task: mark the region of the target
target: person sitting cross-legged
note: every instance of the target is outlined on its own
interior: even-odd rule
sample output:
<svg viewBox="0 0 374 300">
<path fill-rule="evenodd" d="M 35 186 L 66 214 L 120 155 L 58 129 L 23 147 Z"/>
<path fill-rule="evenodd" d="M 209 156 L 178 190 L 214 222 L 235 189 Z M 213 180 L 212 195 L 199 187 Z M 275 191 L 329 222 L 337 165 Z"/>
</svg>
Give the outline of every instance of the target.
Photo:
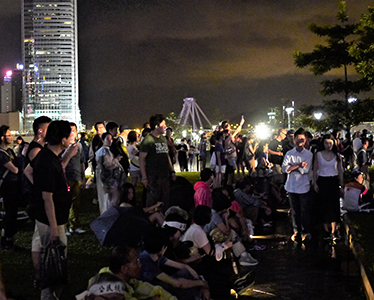
<svg viewBox="0 0 374 300">
<path fill-rule="evenodd" d="M 143 282 L 139 280 L 141 266 L 139 261 L 138 254 L 135 249 L 127 246 L 117 246 L 112 251 L 110 259 L 110 266 L 103 268 L 99 271 L 99 274 L 112 274 L 119 278 L 124 283 L 123 289 L 124 299 L 129 300 L 176 300 L 178 299 L 160 286 L 153 285 L 147 282 Z M 93 293 L 93 291 L 90 292 L 91 287 L 97 279 L 98 275 L 89 280 L 89 285 L 88 294 Z M 87 295 L 87 291 L 81 294 L 76 296 L 76 299 L 84 299 L 83 297 Z M 113 299 L 104 297 L 100 299 Z"/>
<path fill-rule="evenodd" d="M 169 236 L 165 230 L 161 228 L 156 228 L 144 238 L 144 251 L 140 253 L 139 258 L 142 266 L 141 269 L 141 279 L 150 283 L 161 286 L 171 293 L 177 296 L 178 300 L 198 300 L 202 299 L 206 300 L 210 300 L 209 288 L 207 282 L 204 280 L 199 278 L 198 274 L 189 266 L 166 258 L 164 254 L 170 241 Z M 163 268 L 164 266 L 173 268 L 177 271 L 172 275 L 168 275 Z"/>
</svg>

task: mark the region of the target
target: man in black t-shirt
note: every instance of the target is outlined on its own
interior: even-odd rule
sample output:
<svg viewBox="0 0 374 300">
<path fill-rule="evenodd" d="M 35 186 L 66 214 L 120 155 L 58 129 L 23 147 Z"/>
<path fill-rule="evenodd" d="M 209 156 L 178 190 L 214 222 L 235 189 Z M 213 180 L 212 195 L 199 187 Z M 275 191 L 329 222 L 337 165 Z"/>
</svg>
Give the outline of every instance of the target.
<svg viewBox="0 0 374 300">
<path fill-rule="evenodd" d="M 282 128 L 278 130 L 278 134 L 269 144 L 269 162 L 273 163 L 273 168 L 272 168 L 274 176 L 274 178 L 277 182 L 278 183 L 284 183 L 284 177 L 282 174 L 281 165 L 282 167 L 283 157 L 283 149 L 282 140 L 286 137 L 287 131 Z"/>
<path fill-rule="evenodd" d="M 147 197 L 146 206 L 148 207 L 153 205 L 158 201 L 162 201 L 164 204 L 163 209 L 166 210 L 170 207 L 170 172 L 172 175 L 172 179 L 175 180 L 175 172 L 169 157 L 167 141 L 163 134 L 166 128 L 166 124 L 164 116 L 158 113 L 150 118 L 151 133 L 145 137 L 141 144 L 139 157 L 141 176 L 142 174 L 142 183 L 145 189 L 147 189 Z"/>
<path fill-rule="evenodd" d="M 71 200 L 70 189 L 67 183 L 60 157 L 58 155 L 65 149 L 69 148 L 63 158 L 67 161 L 76 154 L 76 147 L 73 145 L 69 147 L 71 129 L 69 121 L 52 121 L 49 126 L 47 131 L 46 138 L 47 146 L 40 151 L 36 158 L 32 161 L 31 165 L 33 169 L 33 181 L 36 194 L 35 205 L 35 212 L 36 224 L 39 231 L 41 246 L 46 247 L 50 242 L 55 243 L 59 241 L 63 244 L 67 245 L 67 239 L 65 231 L 65 224 L 67 223 L 71 204 Z M 42 290 L 42 299 L 53 299 L 53 294 L 60 293 L 62 289 L 60 286 L 46 288 Z M 75 151 L 70 150 L 75 148 Z"/>
</svg>

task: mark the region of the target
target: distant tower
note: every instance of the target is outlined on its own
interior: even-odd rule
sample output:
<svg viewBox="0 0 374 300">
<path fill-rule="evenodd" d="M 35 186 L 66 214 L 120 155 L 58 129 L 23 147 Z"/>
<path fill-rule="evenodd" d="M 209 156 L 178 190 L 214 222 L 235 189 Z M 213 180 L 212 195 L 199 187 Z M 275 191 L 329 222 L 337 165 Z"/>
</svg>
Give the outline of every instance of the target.
<svg viewBox="0 0 374 300">
<path fill-rule="evenodd" d="M 5 75 L 4 79 L 4 83 L 1 87 L 1 113 L 13 112 L 17 111 L 22 112 L 22 67 L 18 64 L 16 70 L 8 70 Z"/>
<path fill-rule="evenodd" d="M 182 101 L 184 101 L 183 107 L 181 112 L 179 115 L 179 124 L 187 125 L 189 117 L 191 117 L 192 123 L 192 129 L 194 132 L 198 129 L 196 126 L 196 118 L 195 120 L 196 116 L 200 127 L 203 127 L 201 120 L 200 114 L 204 117 L 208 124 L 212 127 L 211 123 L 201 109 L 196 102 L 194 98 L 186 98 Z"/>
<path fill-rule="evenodd" d="M 81 117 L 78 102 L 78 82 L 77 5 L 76 0 L 23 0 L 22 26 L 24 68 L 24 104 L 23 109 L 24 113 L 26 130 L 32 130 L 32 123 L 34 119 L 42 115 L 46 115 L 53 119 L 64 119 L 74 122 L 81 128 Z"/>
</svg>

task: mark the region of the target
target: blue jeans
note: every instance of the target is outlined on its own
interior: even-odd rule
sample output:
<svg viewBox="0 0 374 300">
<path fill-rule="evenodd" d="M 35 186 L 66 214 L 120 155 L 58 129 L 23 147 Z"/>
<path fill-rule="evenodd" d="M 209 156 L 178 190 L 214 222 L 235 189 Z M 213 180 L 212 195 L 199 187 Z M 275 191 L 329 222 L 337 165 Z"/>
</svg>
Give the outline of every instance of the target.
<svg viewBox="0 0 374 300">
<path fill-rule="evenodd" d="M 303 194 L 289 193 L 289 197 L 290 203 L 292 210 L 292 217 L 293 229 L 294 233 L 301 233 L 305 234 L 310 233 L 310 210 L 309 206 L 310 198 L 309 192 Z"/>
</svg>

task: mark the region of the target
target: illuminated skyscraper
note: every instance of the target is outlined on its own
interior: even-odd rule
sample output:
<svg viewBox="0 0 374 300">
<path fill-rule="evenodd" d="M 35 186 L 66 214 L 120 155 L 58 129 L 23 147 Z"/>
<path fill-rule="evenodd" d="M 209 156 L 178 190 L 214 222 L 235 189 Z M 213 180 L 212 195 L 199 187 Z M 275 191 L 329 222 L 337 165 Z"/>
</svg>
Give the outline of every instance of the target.
<svg viewBox="0 0 374 300">
<path fill-rule="evenodd" d="M 17 111 L 22 112 L 22 75 L 23 65 L 17 63 L 17 69 L 13 70 L 8 70 L 4 77 L 4 83 L 1 87 L 1 102 L 0 113 L 16 112 Z"/>
<path fill-rule="evenodd" d="M 23 31 L 24 83 L 24 102 L 23 111 L 25 119 L 25 130 L 32 130 L 32 123 L 34 119 L 45 114 L 54 120 L 61 119 L 73 121 L 80 127 L 81 121 L 78 99 L 78 75 L 77 8 L 76 0 L 23 0 L 22 27 Z"/>
</svg>

